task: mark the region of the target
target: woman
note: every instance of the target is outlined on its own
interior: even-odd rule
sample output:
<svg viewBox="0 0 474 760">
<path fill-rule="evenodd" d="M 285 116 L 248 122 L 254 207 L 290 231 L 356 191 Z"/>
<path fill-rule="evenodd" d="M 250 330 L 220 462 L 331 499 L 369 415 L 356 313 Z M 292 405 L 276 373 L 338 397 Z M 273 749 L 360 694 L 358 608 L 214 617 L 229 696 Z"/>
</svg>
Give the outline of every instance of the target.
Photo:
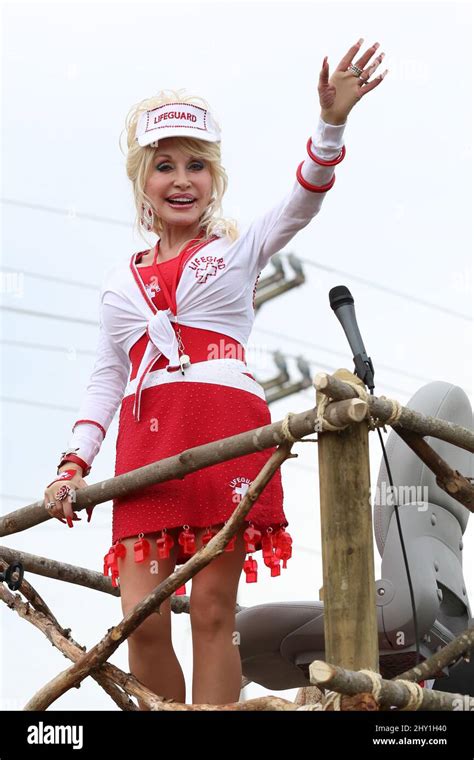
<svg viewBox="0 0 474 760">
<path fill-rule="evenodd" d="M 270 415 L 261 386 L 254 380 L 245 362 L 245 349 L 254 317 L 253 301 L 258 276 L 271 257 L 318 213 L 325 195 L 335 182 L 334 168 L 345 156 L 342 138 L 348 114 L 357 101 L 380 84 L 385 74 L 367 82 L 382 61 L 383 53 L 370 62 L 379 46 L 375 44 L 360 56 L 361 39 L 346 53 L 330 80 L 328 58 L 324 58 L 318 88 L 322 113 L 315 133 L 307 145 L 307 156 L 297 169 L 295 185 L 283 201 L 255 221 L 240 236 L 233 222 L 216 216 L 228 180 L 220 161 L 220 129 L 204 101 L 174 93 L 144 100 L 131 110 L 126 121 L 128 146 L 127 173 L 132 182 L 141 226 L 159 235 L 156 245 L 113 269 L 101 291 L 100 334 L 96 362 L 69 447 L 60 460 L 57 479 L 45 489 L 45 505 L 52 515 L 72 526 L 75 516 L 68 489 L 81 488 L 116 410 L 121 402 L 115 473 L 120 474 L 196 446 L 270 423 Z M 129 497 L 114 499 L 112 546 L 105 558 L 105 572 L 111 571 L 114 585 L 119 577 L 124 615 L 214 535 L 227 519 L 273 450 L 267 450 L 206 468 L 180 479 L 151 486 Z M 257 580 L 253 553 L 260 550 L 273 577 L 291 555 L 291 538 L 287 532 L 280 473 L 276 474 L 248 515 L 244 526 L 219 557 L 193 577 L 190 608 L 193 643 L 193 703 L 220 704 L 239 700 L 241 669 L 239 650 L 234 644 L 235 606 L 239 578 L 244 567 L 248 583 Z M 170 600 L 128 637 L 130 671 L 156 694 L 185 703 L 185 680 L 171 642 Z"/>
</svg>

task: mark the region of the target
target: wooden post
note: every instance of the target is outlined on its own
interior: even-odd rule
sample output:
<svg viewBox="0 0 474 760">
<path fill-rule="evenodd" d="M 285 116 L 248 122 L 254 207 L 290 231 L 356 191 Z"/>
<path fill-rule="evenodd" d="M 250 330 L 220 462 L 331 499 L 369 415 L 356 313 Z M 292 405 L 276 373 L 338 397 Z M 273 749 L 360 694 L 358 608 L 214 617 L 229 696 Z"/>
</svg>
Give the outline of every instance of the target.
<svg viewBox="0 0 474 760">
<path fill-rule="evenodd" d="M 368 668 L 378 672 L 379 668 L 374 569 L 371 507 L 370 500 L 370 478 L 367 421 L 353 424 L 339 432 L 323 432 L 318 435 L 318 444 L 324 600 L 325 658 L 328 663 L 353 670 Z"/>
</svg>

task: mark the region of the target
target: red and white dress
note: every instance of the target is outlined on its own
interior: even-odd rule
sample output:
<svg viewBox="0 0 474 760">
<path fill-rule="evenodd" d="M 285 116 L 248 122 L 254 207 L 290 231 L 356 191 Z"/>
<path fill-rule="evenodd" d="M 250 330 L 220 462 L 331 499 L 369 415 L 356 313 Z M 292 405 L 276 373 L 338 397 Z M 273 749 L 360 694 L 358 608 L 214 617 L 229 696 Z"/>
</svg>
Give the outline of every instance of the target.
<svg viewBox="0 0 474 760">
<path fill-rule="evenodd" d="M 216 383 L 210 366 L 209 383 L 204 374 L 195 382 L 177 372 L 167 373 L 168 360 L 163 354 L 151 367 L 150 372 L 160 372 L 164 381 L 144 390 L 141 401 L 141 418 L 147 424 L 137 425 L 133 416 L 133 395 L 125 396 L 121 406 L 117 441 L 115 476 L 177 454 L 184 450 L 271 423 L 268 405 L 260 396 L 243 389 Z M 222 526 L 231 515 L 245 492 L 274 450 L 269 449 L 205 468 L 189 474 L 183 479 L 168 481 L 151 486 L 138 493 L 113 502 L 112 544 L 124 538 L 179 527 L 215 529 Z M 220 361 L 230 356 L 246 357 L 243 346 L 230 337 L 217 332 L 180 325 L 181 341 L 193 364 Z M 270 535 L 288 524 L 283 511 L 283 494 L 279 470 L 245 519 L 261 532 Z M 171 292 L 179 263 L 178 257 L 158 265 L 161 276 Z M 146 334 L 131 348 L 131 382 L 136 376 L 147 342 Z M 152 282 L 154 268 L 150 267 L 136 267 L 145 286 Z M 158 309 L 166 309 L 167 305 L 162 289 L 155 292 L 152 298 Z M 180 545 L 177 563 L 184 563 L 188 558 Z M 248 369 L 245 376 L 256 383 Z M 191 249 L 184 249 L 184 257 L 189 256 Z M 137 254 L 138 262 L 144 252 Z"/>
<path fill-rule="evenodd" d="M 115 268 L 102 286 L 100 304 L 100 330 L 96 361 L 69 445 L 89 467 L 97 454 L 108 427 L 119 405 L 120 413 L 116 452 L 115 476 L 177 454 L 181 451 L 269 424 L 271 417 L 262 387 L 251 374 L 245 360 L 245 349 L 255 316 L 254 303 L 256 281 L 269 259 L 319 212 L 325 194 L 318 189 L 332 181 L 335 167 L 318 164 L 311 155 L 330 161 L 342 156 L 342 137 L 345 126 L 326 125 L 321 119 L 304 161 L 300 164 L 293 188 L 280 203 L 255 221 L 234 242 L 216 227 L 211 237 L 188 245 L 178 257 L 160 264 L 138 267 L 143 251 L 133 255 L 130 261 Z M 136 536 L 134 561 L 146 561 L 150 547 L 147 535 L 158 532 L 158 557 L 166 557 L 169 547 L 168 529 L 180 528 L 178 563 L 184 562 L 195 550 L 193 540 L 195 528 L 207 528 L 205 542 L 229 519 L 246 490 L 275 449 L 267 449 L 196 471 L 182 478 L 155 484 L 127 497 L 113 499 L 112 545 L 105 558 L 104 573 L 110 572 L 115 586 L 118 578 L 117 557 L 125 554 L 124 537 Z M 281 476 L 278 470 L 246 517 L 248 556 L 244 563 L 248 583 L 257 580 L 254 552 L 262 550 L 265 564 L 275 577 L 291 555 L 291 539 L 283 506 Z M 191 360 L 182 373 L 179 358 L 185 353 Z"/>
</svg>

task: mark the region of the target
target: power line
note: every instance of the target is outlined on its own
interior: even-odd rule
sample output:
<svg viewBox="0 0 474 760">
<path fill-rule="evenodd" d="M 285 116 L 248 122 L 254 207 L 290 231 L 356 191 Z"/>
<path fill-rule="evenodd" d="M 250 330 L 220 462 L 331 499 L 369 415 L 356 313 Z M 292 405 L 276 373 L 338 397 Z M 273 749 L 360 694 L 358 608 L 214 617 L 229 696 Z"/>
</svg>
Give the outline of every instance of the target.
<svg viewBox="0 0 474 760">
<path fill-rule="evenodd" d="M 12 346 L 19 346 L 32 349 L 51 351 L 63 353 L 67 350 L 69 351 L 73 350 L 79 354 L 91 356 L 95 356 L 96 352 L 91 350 L 83 349 L 74 349 L 43 344 L 37 343 L 31 343 L 24 341 L 17 341 L 6 339 L 1 339 L 0 342 Z M 321 371 L 333 372 L 336 369 L 333 367 L 328 367 L 320 362 L 308 359 L 308 363 Z M 400 394 L 409 395 L 409 391 L 401 389 L 396 386 L 388 385 L 383 386 Z M 296 359 L 299 357 L 289 354 L 283 354 L 285 358 Z M 268 349 L 263 349 L 263 352 L 269 355 L 273 355 L 272 351 Z M 302 392 L 310 389 L 302 389 Z"/>
<path fill-rule="evenodd" d="M 58 346 L 49 344 L 33 343 L 25 341 L 19 341 L 8 339 L 0 339 L 0 343 L 12 346 L 19 346 L 34 349 L 60 352 L 60 353 L 73 350 L 70 345 L 66 346 Z M 409 373 L 381 364 L 377 365 L 398 374 L 402 374 L 412 378 L 431 383 L 431 379 L 411 373 Z M 95 356 L 97 352 L 87 349 L 73 349 L 76 353 L 84 355 Z M 321 350 L 339 355 L 347 360 L 347 355 L 342 352 L 337 352 L 327 349 L 308 343 L 308 345 L 312 345 Z M 274 352 L 270 349 L 259 349 L 255 347 L 256 352 L 260 351 L 272 357 Z M 282 352 L 285 358 L 296 360 L 300 357 L 293 354 Z M 317 367 L 320 366 L 320 362 L 313 360 L 308 360 L 308 363 Z M 247 353 L 251 355 L 253 347 L 249 345 Z"/>
<path fill-rule="evenodd" d="M 77 354 L 87 356 L 96 356 L 96 351 L 85 349 L 79 349 L 69 346 L 62 347 L 49 344 L 35 343 L 24 341 L 17 341 L 9 339 L 0 339 L 0 343 L 7 345 L 32 349 L 65 353 L 73 351 Z M 378 366 L 386 369 L 396 374 L 402 374 L 424 382 L 431 382 L 431 379 L 411 373 L 407 373 L 379 363 Z M 325 366 L 321 361 L 310 359 L 306 361 L 318 370 L 332 372 L 337 368 Z M 393 385 L 382 382 L 383 387 L 404 395 L 410 395 L 411 392 Z M 281 352 L 285 358 L 296 360 L 300 357 L 293 354 Z M 335 352 L 330 349 L 325 349 L 321 347 L 321 350 L 338 354 L 347 360 L 347 355 L 342 352 Z M 293 339 L 288 336 L 288 340 L 293 340 L 293 342 L 301 342 L 310 346 L 316 345 L 299 339 Z M 273 357 L 273 351 L 269 349 L 261 349 L 262 352 Z M 265 331 L 277 337 L 283 337 L 282 335 Z M 248 353 L 251 352 L 252 346 L 248 346 Z M 298 392 L 303 392 L 311 389 L 303 389 Z M 472 394 L 466 392 L 469 397 Z"/>
<path fill-rule="evenodd" d="M 100 287 L 89 283 L 62 278 L 52 275 L 48 275 L 27 271 L 26 270 L 7 266 L 2 266 L 2 271 L 8 271 L 16 274 L 21 273 L 30 278 L 54 282 L 63 285 L 69 285 L 79 287 L 96 291 L 100 291 Z"/>
<path fill-rule="evenodd" d="M 420 298 L 417 296 L 408 294 L 353 274 L 348 272 L 324 265 L 301 256 L 296 256 L 299 260 L 313 267 L 351 279 L 367 286 L 420 305 L 433 310 L 439 311 L 470 322 L 472 321 L 472 317 L 463 313 L 438 305 Z"/>
<path fill-rule="evenodd" d="M 405 396 L 409 396 L 413 395 L 413 391 L 406 390 L 393 385 L 380 382 L 377 384 L 385 389 L 401 394 Z M 321 366 L 313 362 L 309 362 L 317 367 L 321 371 L 330 372 L 330 373 L 334 372 L 336 368 L 323 369 Z M 309 387 L 302 389 L 298 392 L 304 393 L 313 390 Z"/>
<path fill-rule="evenodd" d="M 305 257 L 297 256 L 299 260 L 311 266 L 321 270 L 339 275 L 360 283 L 366 286 L 422 306 L 440 312 L 471 322 L 472 317 L 463 313 L 441 306 L 412 295 L 359 276 L 312 260 Z M 132 228 L 131 224 L 118 219 L 82 212 L 77 212 L 74 208 L 67 209 L 20 201 L 3 197 L 2 202 L 9 205 L 22 207 L 65 216 L 70 218 L 81 219 Z M 35 276 L 32 272 L 29 276 Z"/>
<path fill-rule="evenodd" d="M 87 349 L 77 349 L 69 345 L 67 346 L 57 346 L 48 344 L 34 343 L 23 341 L 18 341 L 7 339 L 1 339 L 0 343 L 12 346 L 49 351 L 53 351 L 61 353 L 69 352 L 73 351 L 78 354 L 92 356 L 96 355 L 95 351 Z"/>
<path fill-rule="evenodd" d="M 418 303 L 426 307 L 441 311 L 472 322 L 472 318 L 467 315 L 437 305 L 414 296 L 409 295 L 360 277 L 310 260 L 304 257 L 297 256 L 298 260 L 303 262 L 318 269 L 339 274 L 355 281 L 360 282 L 366 286 L 381 290 L 395 296 Z M 23 274 L 32 278 L 64 284 L 79 287 L 83 287 L 97 292 L 101 289 L 98 286 L 91 284 L 44 274 L 21 270 Z M 2 270 L 14 273 L 18 273 L 18 269 L 3 265 Z M 283 254 L 288 258 L 289 254 Z"/>
<path fill-rule="evenodd" d="M 55 214 L 73 219 L 86 220 L 113 225 L 117 225 L 125 227 L 132 228 L 132 224 L 121 220 L 100 215 L 92 214 L 85 212 L 79 212 L 73 207 L 68 209 L 41 204 L 28 202 L 7 198 L 2 198 L 1 201 L 6 204 Z"/>
<path fill-rule="evenodd" d="M 5 499 L 21 501 L 25 504 L 29 504 L 33 503 L 38 500 L 34 497 L 22 497 L 9 494 L 0 494 L 0 498 Z"/>
<path fill-rule="evenodd" d="M 5 396 L 0 396 L 0 402 L 14 403 L 22 405 L 35 406 L 46 409 L 52 409 L 56 411 L 62 411 L 75 414 L 78 412 L 78 407 L 58 405 L 51 404 L 47 402 L 33 401 L 28 399 L 16 398 Z M 411 392 L 383 383 L 383 387 L 404 395 L 410 395 Z M 304 393 L 307 391 L 311 392 L 311 387 L 299 390 L 298 393 Z M 326 368 L 326 371 L 331 372 L 335 371 L 335 368 Z M 315 364 L 320 370 L 322 369 L 321 365 Z"/>
<path fill-rule="evenodd" d="M 64 406 L 52 404 L 46 402 L 32 401 L 27 399 L 23 399 L 1 396 L 0 401 L 10 403 L 15 403 L 23 405 L 35 406 L 40 407 L 47 409 L 52 409 L 56 411 L 62 411 L 77 414 L 78 410 L 78 407 Z"/>
<path fill-rule="evenodd" d="M 0 308 L 4 310 L 20 314 L 24 316 L 32 316 L 62 321 L 84 324 L 89 326 L 98 327 L 98 321 L 65 315 L 61 315 L 24 309 L 17 307 L 6 306 L 2 305 Z M 254 325 L 251 331 L 258 331 L 281 340 L 286 340 L 292 343 L 298 343 L 312 349 L 335 355 L 347 359 L 347 354 L 309 341 L 292 336 L 267 330 Z M 391 366 L 377 362 L 377 366 L 391 372 L 424 382 L 431 382 L 431 379 L 414 373 L 407 372 Z M 299 357 L 289 354 L 284 354 L 289 358 L 297 359 Z M 0 342 L 8 343 L 14 345 L 14 341 L 1 340 Z M 39 347 L 41 344 L 29 344 L 31 348 Z M 264 353 L 272 354 L 272 351 L 263 348 Z M 63 350 L 56 347 L 50 346 L 51 350 Z M 87 352 L 78 350 L 79 353 L 89 353 Z M 317 366 L 316 361 L 311 362 Z"/>
<path fill-rule="evenodd" d="M 313 342 L 291 336 L 288 336 L 282 333 L 271 331 L 254 325 L 252 329 L 254 331 L 259 331 L 272 337 L 280 339 L 285 339 L 294 343 L 298 343 L 307 347 L 347 359 L 348 354 L 346 353 L 322 346 Z M 383 368 L 394 373 L 404 375 L 411 378 L 426 382 L 431 382 L 431 379 L 414 373 L 410 373 L 391 366 L 380 363 L 377 360 L 377 367 Z M 291 358 L 297 358 L 295 355 Z"/>
<path fill-rule="evenodd" d="M 77 354 L 87 356 L 96 356 L 96 352 L 88 349 L 75 349 L 70 346 L 64 347 L 47 344 L 35 343 L 24 341 L 18 341 L 7 339 L 0 339 L 0 343 L 16 347 L 21 347 L 25 348 L 63 353 L 73 351 Z M 330 367 L 319 361 L 309 359 L 307 363 L 321 371 L 333 372 L 336 368 Z M 411 391 L 394 386 L 390 384 L 382 383 L 383 387 L 404 395 L 410 395 Z M 298 360 L 298 356 L 291 354 L 283 353 L 283 356 L 288 359 Z M 262 349 L 262 351 L 268 355 L 272 356 L 274 352 L 269 349 Z M 413 375 L 414 378 L 425 380 L 421 376 Z M 425 382 L 432 382 L 427 377 Z M 341 351 L 340 355 L 347 358 Z M 300 392 L 312 389 L 302 389 Z M 396 374 L 399 370 L 393 370 Z M 408 375 L 410 373 L 402 373 Z"/>
<path fill-rule="evenodd" d="M 7 311 L 21 314 L 25 316 L 31 316 L 56 320 L 63 322 L 64 321 L 85 324 L 91 326 L 98 327 L 98 320 L 90 320 L 78 317 L 72 317 L 68 315 L 61 315 L 31 310 L 8 306 L 2 304 L 0 308 L 5 311 Z"/>
</svg>

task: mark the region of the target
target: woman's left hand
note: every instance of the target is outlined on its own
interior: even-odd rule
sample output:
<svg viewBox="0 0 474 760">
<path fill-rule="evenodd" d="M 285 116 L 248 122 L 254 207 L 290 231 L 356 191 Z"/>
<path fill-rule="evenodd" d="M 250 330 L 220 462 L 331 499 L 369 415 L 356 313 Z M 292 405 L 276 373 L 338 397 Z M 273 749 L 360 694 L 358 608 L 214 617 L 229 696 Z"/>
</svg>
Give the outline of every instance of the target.
<svg viewBox="0 0 474 760">
<path fill-rule="evenodd" d="M 379 47 L 379 42 L 373 45 L 353 63 L 353 58 L 359 53 L 363 40 L 359 40 L 356 44 L 351 47 L 341 60 L 331 77 L 329 79 L 329 63 L 325 56 L 319 78 L 318 90 L 321 108 L 321 117 L 326 123 L 335 124 L 343 124 L 354 105 L 366 94 L 377 87 L 382 81 L 388 70 L 385 71 L 369 83 L 369 79 L 381 63 L 385 54 L 381 53 L 368 65 L 370 60 Z M 360 76 L 348 67 L 352 65 L 361 70 Z"/>
</svg>

